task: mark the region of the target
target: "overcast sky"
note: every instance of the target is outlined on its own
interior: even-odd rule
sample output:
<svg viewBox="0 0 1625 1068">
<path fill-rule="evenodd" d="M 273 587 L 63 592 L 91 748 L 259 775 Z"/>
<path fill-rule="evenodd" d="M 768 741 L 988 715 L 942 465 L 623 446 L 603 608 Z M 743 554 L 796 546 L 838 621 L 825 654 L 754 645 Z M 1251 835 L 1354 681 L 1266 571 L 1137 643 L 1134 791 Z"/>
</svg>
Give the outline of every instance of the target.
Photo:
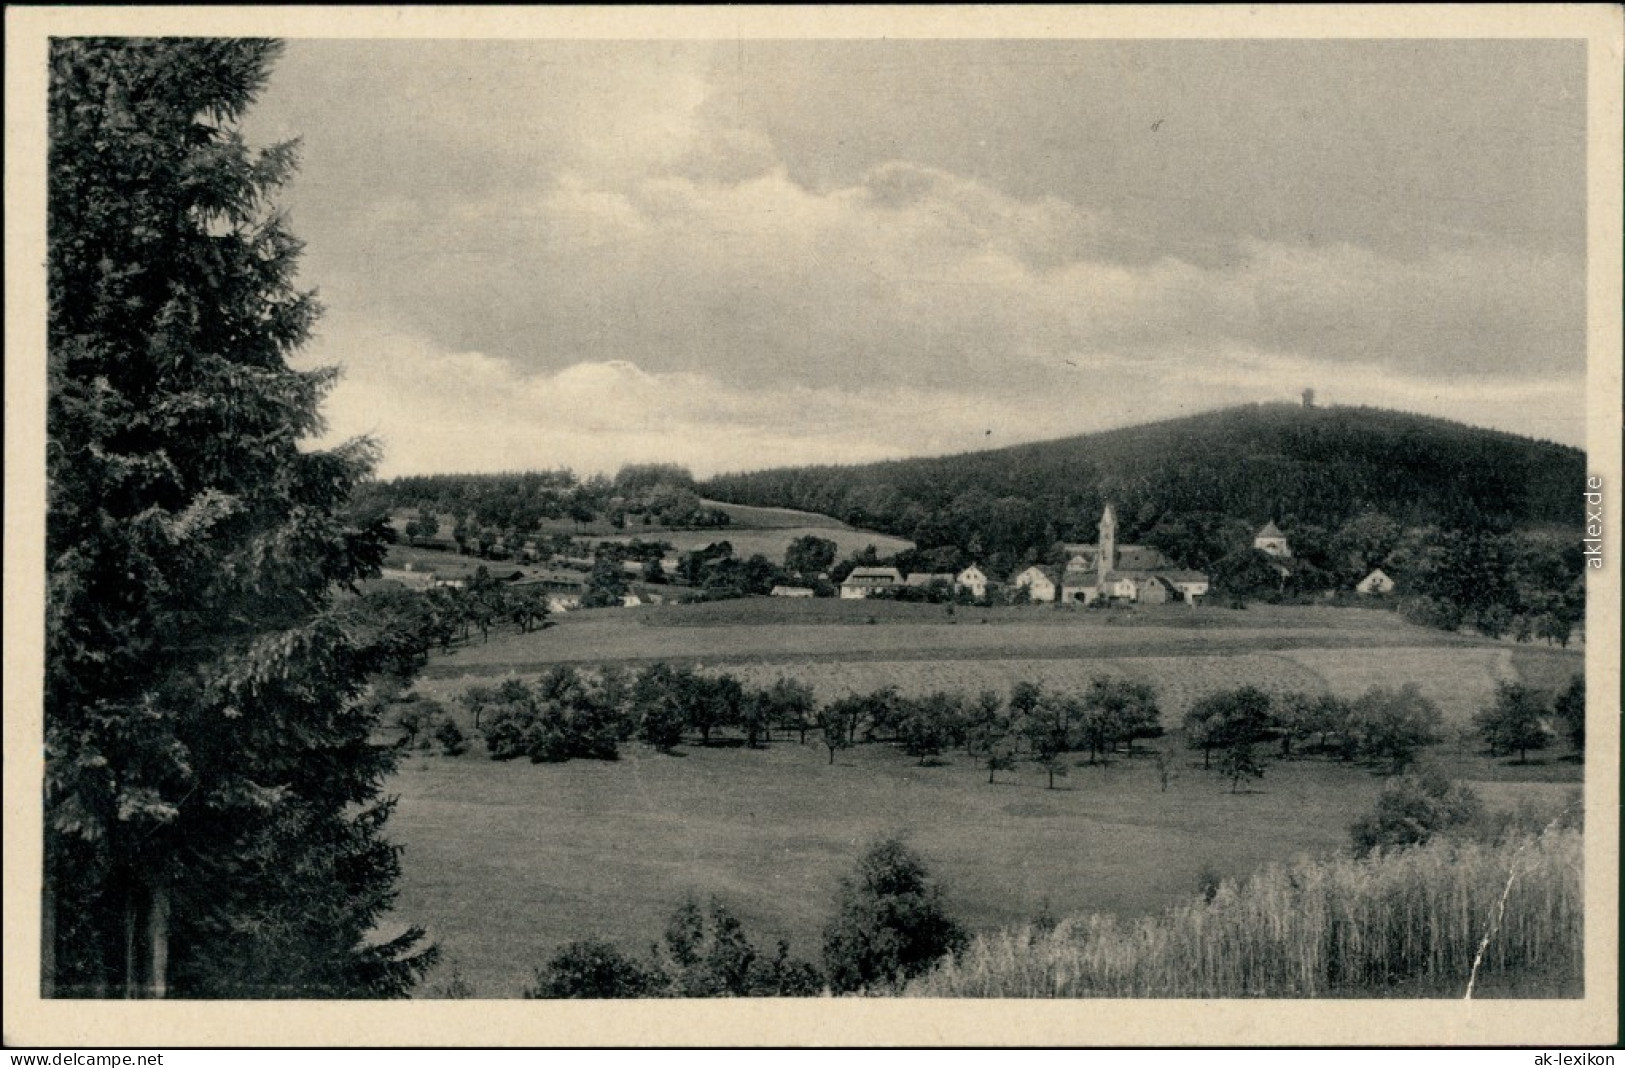
<svg viewBox="0 0 1625 1068">
<path fill-rule="evenodd" d="M 304 360 L 345 369 L 326 407 L 334 436 L 374 433 L 386 448 L 381 474 L 569 466 L 583 474 L 647 459 L 685 462 L 697 473 L 950 452 L 1061 436 L 1315 390 L 1324 403 L 1388 405 L 1580 445 L 1583 441 L 1585 171 L 1583 42 L 291 42 L 247 128 L 252 140 L 304 138 L 303 169 L 281 199 L 307 248 L 301 277 L 329 308 Z"/>
</svg>

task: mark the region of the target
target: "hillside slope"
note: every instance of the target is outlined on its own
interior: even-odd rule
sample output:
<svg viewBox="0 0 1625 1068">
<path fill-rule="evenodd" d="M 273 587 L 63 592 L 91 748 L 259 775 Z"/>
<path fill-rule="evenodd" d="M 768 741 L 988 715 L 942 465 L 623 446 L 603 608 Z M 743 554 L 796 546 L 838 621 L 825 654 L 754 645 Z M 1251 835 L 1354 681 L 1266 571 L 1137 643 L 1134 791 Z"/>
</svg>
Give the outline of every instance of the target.
<svg viewBox="0 0 1625 1068">
<path fill-rule="evenodd" d="M 700 486 L 701 493 L 720 501 L 821 512 L 933 546 L 979 541 L 984 549 L 1021 553 L 1060 539 L 1091 539 L 1103 503 L 1114 501 L 1127 538 L 1142 534 L 1166 516 L 1210 513 L 1255 522 L 1273 518 L 1333 528 L 1366 511 L 1381 512 L 1406 525 L 1571 524 L 1579 519 L 1585 456 L 1577 449 L 1438 419 L 1383 409 L 1253 405 L 1082 436 L 973 453 L 854 466 L 797 467 L 718 476 Z"/>
</svg>

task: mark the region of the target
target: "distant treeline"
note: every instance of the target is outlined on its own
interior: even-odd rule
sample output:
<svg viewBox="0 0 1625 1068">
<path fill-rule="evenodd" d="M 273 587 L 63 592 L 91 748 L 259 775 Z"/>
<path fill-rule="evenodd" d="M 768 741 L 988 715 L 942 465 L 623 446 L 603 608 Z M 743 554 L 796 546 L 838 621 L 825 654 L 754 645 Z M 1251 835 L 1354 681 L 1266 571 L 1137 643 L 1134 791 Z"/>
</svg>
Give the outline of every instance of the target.
<svg viewBox="0 0 1625 1068">
<path fill-rule="evenodd" d="M 424 537 L 457 537 L 457 541 L 472 540 L 486 532 L 509 538 L 538 531 L 549 520 L 566 520 L 581 524 L 604 520 L 617 527 L 659 524 L 666 527 L 703 528 L 728 526 L 728 513 L 703 506 L 695 490 L 695 482 L 689 470 L 676 464 L 637 464 L 623 466 L 613 479 L 599 474 L 582 480 L 568 469 L 489 474 L 445 474 L 405 476 L 361 484 L 353 498 L 354 512 L 368 520 L 400 512 L 420 513 L 431 524 L 441 516 L 451 516 L 457 528 L 425 532 Z"/>
<path fill-rule="evenodd" d="M 1533 523 L 1576 524 L 1580 521 L 1585 454 L 1573 448 L 1395 411 L 1364 408 L 1318 409 L 1262 404 L 1056 441 L 953 456 L 850 466 L 795 467 L 717 476 L 698 487 L 708 497 L 735 503 L 819 511 L 859 526 L 914 540 L 923 549 L 951 545 L 984 557 L 997 553 L 1019 558 L 1061 541 L 1092 541 L 1104 503 L 1115 504 L 1123 542 L 1152 542 L 1159 527 L 1199 513 L 1253 527 L 1270 518 L 1334 530 L 1366 512 L 1383 513 L 1405 527 L 1506 527 Z"/>
</svg>

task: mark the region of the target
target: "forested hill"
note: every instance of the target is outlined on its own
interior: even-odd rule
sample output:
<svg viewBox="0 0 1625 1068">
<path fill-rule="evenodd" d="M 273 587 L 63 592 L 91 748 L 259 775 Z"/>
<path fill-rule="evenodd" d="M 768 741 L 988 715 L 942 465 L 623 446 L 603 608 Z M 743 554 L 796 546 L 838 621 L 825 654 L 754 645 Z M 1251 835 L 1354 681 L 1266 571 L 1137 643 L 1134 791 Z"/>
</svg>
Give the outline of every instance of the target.
<svg viewBox="0 0 1625 1068">
<path fill-rule="evenodd" d="M 699 488 L 705 496 L 734 503 L 798 508 L 833 515 L 851 523 L 914 539 L 923 547 L 955 545 L 977 552 L 1023 554 L 1059 540 L 1092 540 L 1103 502 L 1114 502 L 1127 540 L 1196 512 L 1256 523 L 1269 519 L 1334 530 L 1363 513 L 1379 512 L 1406 526 L 1475 527 L 1580 522 L 1585 457 L 1574 448 L 1413 414 L 1374 408 L 1306 408 L 1294 405 L 1252 405 L 1071 438 L 959 455 L 850 466 L 799 467 L 717 476 Z"/>
</svg>

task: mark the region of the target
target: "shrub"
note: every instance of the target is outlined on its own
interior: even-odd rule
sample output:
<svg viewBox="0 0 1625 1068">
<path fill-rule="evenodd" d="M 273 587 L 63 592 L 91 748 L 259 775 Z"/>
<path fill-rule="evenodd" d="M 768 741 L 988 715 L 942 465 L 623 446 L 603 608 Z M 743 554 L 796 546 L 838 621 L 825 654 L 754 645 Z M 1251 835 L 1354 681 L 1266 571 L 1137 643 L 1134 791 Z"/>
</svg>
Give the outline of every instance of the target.
<svg viewBox="0 0 1625 1068">
<path fill-rule="evenodd" d="M 468 750 L 468 743 L 464 732 L 452 718 L 446 716 L 437 726 L 434 733 L 435 740 L 441 744 L 444 754 L 448 756 L 460 756 Z"/>
<path fill-rule="evenodd" d="M 668 993 L 681 997 L 809 996 L 821 990 L 823 980 L 814 966 L 790 958 L 788 942 L 780 941 L 776 958 L 763 957 L 746 935 L 740 922 L 722 902 L 713 897 L 704 911 L 692 897 L 684 901 L 671 916 L 657 965 Z"/>
<path fill-rule="evenodd" d="M 1405 775 L 1386 784 L 1372 811 L 1361 817 L 1349 827 L 1356 856 L 1363 857 L 1378 849 L 1391 849 L 1425 843 L 1438 834 L 1475 823 L 1483 818 L 1483 807 L 1477 795 L 1467 786 L 1447 780 L 1436 770 L 1431 769 L 1419 775 Z"/>
<path fill-rule="evenodd" d="M 650 967 L 625 955 L 612 943 L 599 939 L 588 939 L 567 944 L 544 967 L 536 969 L 533 986 L 524 989 L 522 997 L 529 999 L 590 999 L 639 998 L 655 992 L 663 985 L 660 976 Z"/>
<path fill-rule="evenodd" d="M 966 930 L 946 912 L 941 888 L 929 875 L 922 859 L 895 835 L 876 842 L 863 856 L 854 875 L 841 881 L 837 897 L 837 914 L 825 931 L 824 956 L 828 981 L 836 993 L 895 988 L 911 977 L 922 974 L 943 957 L 961 950 L 967 942 Z"/>
</svg>

